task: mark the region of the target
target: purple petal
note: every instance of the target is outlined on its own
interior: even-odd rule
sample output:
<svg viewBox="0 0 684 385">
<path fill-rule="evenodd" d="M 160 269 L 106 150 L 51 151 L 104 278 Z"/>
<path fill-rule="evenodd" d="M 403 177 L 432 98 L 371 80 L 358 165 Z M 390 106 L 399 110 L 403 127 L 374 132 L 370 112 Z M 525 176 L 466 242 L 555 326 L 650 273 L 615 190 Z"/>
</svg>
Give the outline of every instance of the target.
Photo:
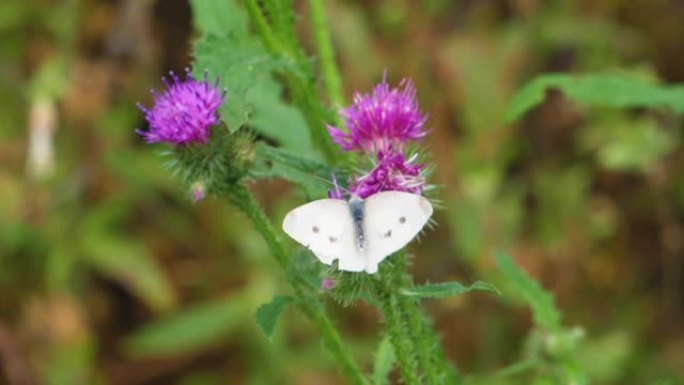
<svg viewBox="0 0 684 385">
<path fill-rule="evenodd" d="M 354 93 L 354 104 L 340 111 L 350 132 L 345 132 L 335 127 L 327 127 L 334 142 L 341 146 L 345 151 L 360 151 L 368 153 L 373 153 L 403 148 L 407 142 L 418 140 L 427 134 L 423 129 L 427 116 L 422 113 L 416 97 L 416 90 L 414 84 L 408 79 L 402 80 L 397 88 L 390 88 L 385 76 L 382 83 L 375 86 L 371 94 Z"/>
</svg>

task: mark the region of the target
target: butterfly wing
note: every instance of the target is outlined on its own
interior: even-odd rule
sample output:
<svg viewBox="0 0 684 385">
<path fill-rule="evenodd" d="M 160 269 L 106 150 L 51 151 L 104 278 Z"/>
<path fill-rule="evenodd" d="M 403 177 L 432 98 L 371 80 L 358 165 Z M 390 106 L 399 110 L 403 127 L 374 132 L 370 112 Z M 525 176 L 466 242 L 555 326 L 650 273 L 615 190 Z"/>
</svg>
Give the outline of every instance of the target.
<svg viewBox="0 0 684 385">
<path fill-rule="evenodd" d="M 287 214 L 282 225 L 284 232 L 301 244 L 310 249 L 321 262 L 330 265 L 335 259 L 339 259 L 338 269 L 348 271 L 362 271 L 365 266 L 365 260 L 360 255 L 355 245 L 353 221 L 349 212 L 349 207 L 346 201 L 335 199 L 323 199 L 307 203 L 294 209 Z"/>
<path fill-rule="evenodd" d="M 364 224 L 366 239 L 366 246 L 365 255 L 367 264 L 365 270 L 369 273 L 377 272 L 377 266 L 383 259 L 407 245 L 420 231 L 428 221 L 433 211 L 433 207 L 427 199 L 419 195 L 403 192 L 390 191 L 374 194 L 365 200 L 365 219 Z"/>
</svg>

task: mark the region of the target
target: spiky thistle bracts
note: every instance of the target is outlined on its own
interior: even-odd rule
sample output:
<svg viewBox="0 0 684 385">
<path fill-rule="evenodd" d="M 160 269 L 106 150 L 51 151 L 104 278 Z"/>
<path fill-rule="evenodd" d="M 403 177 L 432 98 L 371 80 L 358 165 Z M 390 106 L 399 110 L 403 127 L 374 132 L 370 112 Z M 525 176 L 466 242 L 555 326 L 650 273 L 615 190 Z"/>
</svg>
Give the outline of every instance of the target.
<svg viewBox="0 0 684 385">
<path fill-rule="evenodd" d="M 399 191 L 408 192 L 416 194 L 422 194 L 426 181 L 422 171 L 424 166 L 417 162 L 417 154 L 412 155 L 408 160 L 402 152 L 387 151 L 378 153 L 377 162 L 373 168 L 366 174 L 355 178 L 350 184 L 350 191 L 359 197 L 363 199 L 382 191 Z"/>
<path fill-rule="evenodd" d="M 206 144 L 212 134 L 211 129 L 220 124 L 219 108 L 225 100 L 225 92 L 219 88 L 218 79 L 213 83 L 209 81 L 207 72 L 205 72 L 204 79 L 199 81 L 192 77 L 190 70 L 186 68 L 186 77 L 184 81 L 171 71 L 170 78 L 163 78 L 167 88 L 162 94 L 152 90 L 155 99 L 153 106 L 148 109 L 140 104 L 137 105 L 143 112 L 149 125 L 149 131 L 136 130 L 136 132 L 144 138 L 146 142 L 151 143 L 161 142 L 179 146 L 191 144 Z"/>
</svg>

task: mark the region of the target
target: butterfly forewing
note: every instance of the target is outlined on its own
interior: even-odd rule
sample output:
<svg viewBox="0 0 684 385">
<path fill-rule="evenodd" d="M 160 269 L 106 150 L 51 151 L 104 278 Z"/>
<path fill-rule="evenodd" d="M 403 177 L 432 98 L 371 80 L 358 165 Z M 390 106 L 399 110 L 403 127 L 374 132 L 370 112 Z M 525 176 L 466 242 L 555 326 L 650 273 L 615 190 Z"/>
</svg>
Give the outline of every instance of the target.
<svg viewBox="0 0 684 385">
<path fill-rule="evenodd" d="M 427 199 L 419 195 L 403 192 L 390 191 L 374 194 L 365 200 L 365 220 L 364 224 L 366 239 L 365 255 L 367 259 L 366 271 L 373 274 L 377 269 L 377 265 L 386 257 L 404 247 L 416 236 L 428 221 L 433 211 L 432 205 Z"/>
<path fill-rule="evenodd" d="M 334 199 L 323 199 L 308 203 L 296 208 L 288 213 L 283 222 L 283 230 L 296 241 L 310 249 L 321 262 L 330 265 L 335 259 L 339 259 L 339 269 L 349 271 L 362 271 L 365 266 L 365 261 L 360 257 L 355 245 L 353 221 L 349 213 L 349 207 L 346 201 Z"/>
</svg>

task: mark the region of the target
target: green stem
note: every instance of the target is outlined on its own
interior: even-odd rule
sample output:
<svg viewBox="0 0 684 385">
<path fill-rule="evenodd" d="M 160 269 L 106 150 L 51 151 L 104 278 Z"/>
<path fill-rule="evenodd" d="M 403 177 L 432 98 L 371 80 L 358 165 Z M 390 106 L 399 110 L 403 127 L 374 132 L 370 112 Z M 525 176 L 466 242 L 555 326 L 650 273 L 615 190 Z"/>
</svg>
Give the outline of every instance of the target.
<svg viewBox="0 0 684 385">
<path fill-rule="evenodd" d="M 430 326 L 428 320 L 421 310 L 418 302 L 414 299 L 399 295 L 399 302 L 404 316 L 410 327 L 411 335 L 417 348 L 419 361 L 425 375 L 425 380 L 427 384 L 457 384 L 462 383 L 462 381 L 453 367 L 447 361 L 443 351 L 442 346 L 436 334 Z M 404 274 L 404 287 L 410 286 L 410 275 Z"/>
<path fill-rule="evenodd" d="M 403 315 L 409 325 L 410 334 L 414 341 L 417 351 L 418 359 L 424 373 L 426 383 L 431 385 L 435 384 L 439 384 L 439 375 L 433 359 L 435 354 L 435 350 L 439 346 L 434 346 L 432 339 L 426 335 L 427 328 L 423 321 L 425 320 L 421 313 L 416 300 L 399 295 L 399 301 Z"/>
<path fill-rule="evenodd" d="M 381 266 L 380 276 L 377 281 L 378 296 L 381 300 L 382 308 L 390 330 L 394 321 L 390 322 L 390 317 L 394 317 L 402 327 L 402 338 L 410 340 L 409 342 L 397 340 L 398 346 L 392 340 L 396 350 L 410 348 L 409 352 L 415 361 L 406 363 L 411 368 L 420 367 L 423 374 L 422 380 L 428 385 L 445 384 L 461 384 L 462 380 L 455 369 L 447 361 L 438 338 L 416 300 L 399 294 L 401 288 L 413 286 L 411 277 L 406 271 L 406 258 L 404 252 L 400 252 L 390 258 L 385 267 Z M 387 314 L 385 309 L 390 310 L 396 309 L 397 314 Z M 398 360 L 401 367 L 402 362 Z"/>
<path fill-rule="evenodd" d="M 282 46 L 274 34 L 263 15 L 259 5 L 256 0 L 246 0 L 245 3 L 248 13 L 258 34 L 259 34 L 267 49 L 272 52 L 277 51 L 280 46 Z"/>
<path fill-rule="evenodd" d="M 246 187 L 240 184 L 234 184 L 228 188 L 227 197 L 232 204 L 244 212 L 252 221 L 255 228 L 262 236 L 271 250 L 278 263 L 284 268 L 288 269 L 290 256 L 284 247 L 281 239 L 278 233 L 250 192 Z"/>
<path fill-rule="evenodd" d="M 341 366 L 342 370 L 350 384 L 357 385 L 369 385 L 365 377 L 351 358 L 342 341 L 340 336 L 331 320 L 325 313 L 321 305 L 310 301 L 302 305 L 304 309 L 316 324 L 323 336 L 323 342 L 326 347 L 336 359 L 337 364 Z"/>
<path fill-rule="evenodd" d="M 392 264 L 386 264 L 379 270 L 378 277 L 374 280 L 376 295 L 380 303 L 380 309 L 383 315 L 390 340 L 394 348 L 402 378 L 405 384 L 410 385 L 419 385 L 422 383 L 418 372 L 419 368 L 417 358 L 417 353 L 414 339 L 411 336 L 408 323 L 405 319 L 399 297 L 398 290 L 400 286 L 397 281 L 397 268 Z"/>
<path fill-rule="evenodd" d="M 331 321 L 325 313 L 323 306 L 316 297 L 306 292 L 306 283 L 299 278 L 288 274 L 288 279 L 298 299 L 298 303 L 301 309 L 316 325 L 323 338 L 324 344 L 334 357 L 336 362 L 340 365 L 343 373 L 350 383 L 354 385 L 368 385 L 365 377 L 356 365 L 347 351 L 338 332 Z M 290 256 L 283 244 L 280 236 L 251 193 L 245 186 L 236 183 L 227 191 L 227 197 L 230 202 L 244 212 L 251 220 L 255 228 L 262 236 L 268 245 L 277 261 L 287 271 L 290 260 Z"/>
<path fill-rule="evenodd" d="M 279 41 L 263 14 L 257 0 L 245 0 L 246 8 L 255 28 L 268 50 L 273 54 L 279 55 L 293 62 L 296 68 L 283 73 L 285 82 L 293 100 L 301 110 L 310 128 L 312 140 L 320 149 L 330 164 L 336 164 L 341 152 L 335 145 L 329 135 L 326 128 L 327 112 L 316 92 L 315 78 L 312 73 L 311 65 L 299 46 L 291 48 Z"/>
<path fill-rule="evenodd" d="M 341 81 L 332 44 L 330 31 L 328 27 L 328 23 L 326 18 L 324 5 L 322 0 L 309 0 L 312 22 L 314 31 L 314 35 L 325 86 L 331 103 L 336 108 L 341 108 L 344 104 L 344 100 Z"/>
<path fill-rule="evenodd" d="M 438 337 L 431 326 L 425 314 L 423 313 L 417 300 L 399 294 L 399 301 L 406 320 L 410 326 L 411 333 L 418 350 L 418 355 L 420 364 L 425 374 L 425 379 L 428 384 L 459 384 L 463 381 L 454 367 L 447 361 L 441 344 Z M 401 272 L 396 273 L 401 275 L 401 287 L 409 287 L 413 285 L 411 276 L 405 272 L 405 255 L 402 253 L 397 265 L 401 266 Z"/>
<path fill-rule="evenodd" d="M 429 325 L 427 318 L 423 317 L 424 333 L 423 338 L 430 342 L 430 343 L 433 348 L 433 357 L 436 361 L 437 369 L 440 374 L 440 380 L 442 384 L 457 385 L 463 384 L 464 380 L 458 371 L 447 359 L 442 345 L 436 332 Z"/>
<path fill-rule="evenodd" d="M 311 130 L 312 141 L 320 148 L 329 164 L 335 165 L 340 157 L 340 150 L 333 142 L 327 130 L 326 123 L 327 120 L 320 99 L 316 94 L 315 89 L 315 85 L 311 82 L 305 82 L 293 75 L 288 75 L 285 80 L 292 95 L 293 99 L 302 111 L 307 122 Z"/>
</svg>

